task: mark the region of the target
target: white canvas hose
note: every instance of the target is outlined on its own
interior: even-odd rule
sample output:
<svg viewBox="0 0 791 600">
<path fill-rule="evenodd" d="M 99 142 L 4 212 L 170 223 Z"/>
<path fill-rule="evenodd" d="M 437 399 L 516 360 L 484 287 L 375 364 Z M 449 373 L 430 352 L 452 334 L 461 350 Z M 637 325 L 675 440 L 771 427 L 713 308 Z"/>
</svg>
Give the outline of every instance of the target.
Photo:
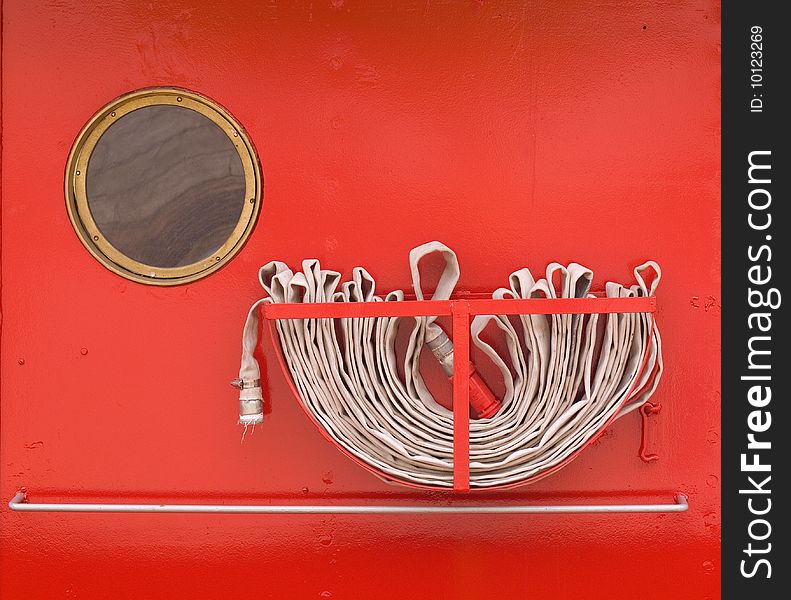
<svg viewBox="0 0 791 600">
<path fill-rule="evenodd" d="M 522 315 L 512 320 L 503 316 L 476 316 L 471 325 L 471 341 L 501 370 L 505 391 L 494 415 L 470 421 L 470 488 L 486 488 L 533 481 L 550 472 L 601 433 L 608 422 L 639 407 L 652 395 L 662 374 L 661 338 L 651 315 L 643 313 L 598 315 Z M 448 373 L 452 373 L 452 349 L 432 317 L 380 317 L 364 318 L 277 320 L 277 329 L 284 357 L 304 407 L 337 444 L 387 478 L 440 488 L 453 488 L 453 413 L 435 401 L 420 375 L 419 362 L 423 346 L 430 342 Z M 260 281 L 269 296 L 253 304 L 245 324 L 240 379 L 240 423 L 251 424 L 262 422 L 260 372 L 253 354 L 258 338 L 258 309 L 261 303 L 396 302 L 404 299 L 402 290 L 376 296 L 374 279 L 362 266 L 354 269 L 351 281 L 341 282 L 340 273 L 322 269 L 317 260 L 305 260 L 296 274 L 282 262 L 271 262 L 260 269 Z M 494 291 L 493 298 L 588 298 L 594 273 L 578 264 L 547 266 L 545 277 L 536 280 L 526 267 L 510 275 L 508 286 Z M 447 264 L 431 299 L 450 299 L 460 272 L 454 251 L 436 241 L 415 248 L 409 256 L 416 299 L 424 299 L 419 268 L 421 258 L 439 252 Z M 607 297 L 653 296 L 660 279 L 659 265 L 650 261 L 634 270 L 637 283 L 629 287 L 608 281 L 605 291 Z M 480 336 L 489 327 L 504 335 L 508 354 L 502 356 Z M 395 340 L 400 326 L 412 327 L 404 357 L 397 356 Z M 651 269 L 655 275 L 648 284 L 642 275 Z"/>
</svg>

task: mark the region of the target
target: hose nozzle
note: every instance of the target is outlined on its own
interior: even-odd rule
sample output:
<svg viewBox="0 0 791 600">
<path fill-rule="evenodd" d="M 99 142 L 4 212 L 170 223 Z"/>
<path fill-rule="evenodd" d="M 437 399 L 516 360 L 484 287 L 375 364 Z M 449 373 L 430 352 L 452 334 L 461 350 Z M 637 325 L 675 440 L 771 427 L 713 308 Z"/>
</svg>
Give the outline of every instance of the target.
<svg viewBox="0 0 791 600">
<path fill-rule="evenodd" d="M 239 423 L 243 425 L 251 425 L 258 424 L 263 422 L 263 401 L 261 384 L 260 379 L 252 380 L 244 380 L 240 378 L 236 378 L 229 383 L 240 391 L 239 404 Z"/>
<path fill-rule="evenodd" d="M 501 404 L 497 399 L 477 372 L 473 363 L 470 361 L 469 391 L 470 413 L 473 418 L 477 419 L 490 418 L 500 410 Z M 453 343 L 443 329 L 434 323 L 428 326 L 426 344 L 440 364 L 448 377 L 452 379 L 454 372 L 454 366 Z"/>
</svg>

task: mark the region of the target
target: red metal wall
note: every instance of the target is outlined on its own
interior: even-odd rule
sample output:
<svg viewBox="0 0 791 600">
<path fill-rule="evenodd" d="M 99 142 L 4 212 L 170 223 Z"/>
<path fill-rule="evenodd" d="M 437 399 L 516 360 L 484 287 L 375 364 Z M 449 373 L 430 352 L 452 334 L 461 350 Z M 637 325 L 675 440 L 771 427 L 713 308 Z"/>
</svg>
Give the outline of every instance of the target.
<svg viewBox="0 0 791 600">
<path fill-rule="evenodd" d="M 715 598 L 719 596 L 719 10 L 717 2 L 360 2 L 48 1 L 3 2 L 2 110 L 2 395 L 0 489 L 3 505 L 22 484 L 39 500 L 310 502 L 317 499 L 445 502 L 448 494 L 418 492 L 387 485 L 345 459 L 305 420 L 266 349 L 273 409 L 264 425 L 240 444 L 236 395 L 227 383 L 238 369 L 241 327 L 249 304 L 262 294 L 255 280 L 258 266 L 275 257 L 292 263 L 309 256 L 347 272 L 365 263 L 384 289 L 409 286 L 406 253 L 417 243 L 439 238 L 458 251 L 463 289 L 494 290 L 522 265 L 539 272 L 551 260 L 592 266 L 598 280 L 630 281 L 632 267 L 651 257 L 663 266 L 658 318 L 663 335 L 666 371 L 657 396 L 665 407 L 657 420 L 660 461 L 648 465 L 638 460 L 639 415 L 628 415 L 568 468 L 532 487 L 495 495 L 520 501 L 669 499 L 674 490 L 689 493 L 690 512 L 670 515 L 354 516 L 244 516 L 47 514 L 1 513 L 0 594 L 4 598 Z M 227 107 L 246 126 L 260 154 L 265 180 L 263 215 L 246 248 L 226 269 L 192 285 L 162 290 L 129 282 L 107 271 L 82 248 L 67 219 L 62 190 L 65 160 L 76 133 L 93 112 L 120 93 L 151 85 L 179 85 L 204 93 Z"/>
</svg>

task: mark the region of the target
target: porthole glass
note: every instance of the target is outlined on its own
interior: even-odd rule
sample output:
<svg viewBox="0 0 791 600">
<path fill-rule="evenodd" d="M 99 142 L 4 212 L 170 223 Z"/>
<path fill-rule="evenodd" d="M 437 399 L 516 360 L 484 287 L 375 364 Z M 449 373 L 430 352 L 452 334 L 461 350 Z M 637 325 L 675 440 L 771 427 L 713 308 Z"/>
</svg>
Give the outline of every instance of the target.
<svg viewBox="0 0 791 600">
<path fill-rule="evenodd" d="M 67 204 L 72 222 L 83 243 L 104 265 L 117 273 L 133 280 L 160 285 L 185 283 L 207 275 L 226 263 L 241 247 L 252 229 L 259 211 L 261 200 L 260 170 L 253 146 L 243 130 L 225 110 L 206 98 L 185 90 L 162 88 L 138 91 L 120 98 L 103 108 L 85 127 L 78 137 L 69 159 L 66 183 Z"/>
</svg>

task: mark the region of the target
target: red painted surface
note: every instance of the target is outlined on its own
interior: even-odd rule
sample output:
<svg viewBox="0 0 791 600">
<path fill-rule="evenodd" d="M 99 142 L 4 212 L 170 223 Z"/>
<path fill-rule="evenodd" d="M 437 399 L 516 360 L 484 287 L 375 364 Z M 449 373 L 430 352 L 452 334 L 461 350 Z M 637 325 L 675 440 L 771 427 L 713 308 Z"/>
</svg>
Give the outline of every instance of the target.
<svg viewBox="0 0 791 600">
<path fill-rule="evenodd" d="M 525 265 L 538 272 L 550 261 L 578 261 L 594 269 L 597 281 L 630 281 L 632 267 L 651 257 L 664 268 L 657 303 L 667 371 L 655 397 L 664 407 L 654 419 L 658 462 L 639 460 L 640 414 L 619 420 L 571 465 L 531 487 L 474 495 L 477 501 L 666 500 L 673 490 L 689 494 L 690 512 L 670 515 L 352 516 L 49 515 L 1 512 L 0 598 L 663 598 L 717 598 L 719 592 L 719 11 L 716 2 L 607 4 L 495 2 L 284 3 L 5 1 L 3 7 L 2 188 L 2 355 L 0 495 L 4 503 L 24 484 L 36 501 L 348 501 L 446 502 L 450 496 L 384 484 L 333 449 L 302 414 L 266 346 L 271 410 L 264 425 L 240 443 L 236 395 L 227 383 L 238 371 L 241 329 L 248 306 L 259 296 L 256 268 L 274 257 L 294 264 L 308 256 L 346 272 L 364 263 L 383 289 L 408 288 L 407 250 L 430 239 L 440 239 L 456 250 L 463 268 L 459 287 L 480 293 L 504 285 L 510 272 Z M 81 246 L 67 219 L 62 192 L 66 155 L 80 127 L 100 106 L 125 91 L 152 85 L 178 85 L 204 93 L 227 107 L 248 130 L 260 155 L 266 184 L 262 218 L 246 247 L 227 267 L 199 283 L 158 290 L 123 280 L 100 266 Z"/>
</svg>

